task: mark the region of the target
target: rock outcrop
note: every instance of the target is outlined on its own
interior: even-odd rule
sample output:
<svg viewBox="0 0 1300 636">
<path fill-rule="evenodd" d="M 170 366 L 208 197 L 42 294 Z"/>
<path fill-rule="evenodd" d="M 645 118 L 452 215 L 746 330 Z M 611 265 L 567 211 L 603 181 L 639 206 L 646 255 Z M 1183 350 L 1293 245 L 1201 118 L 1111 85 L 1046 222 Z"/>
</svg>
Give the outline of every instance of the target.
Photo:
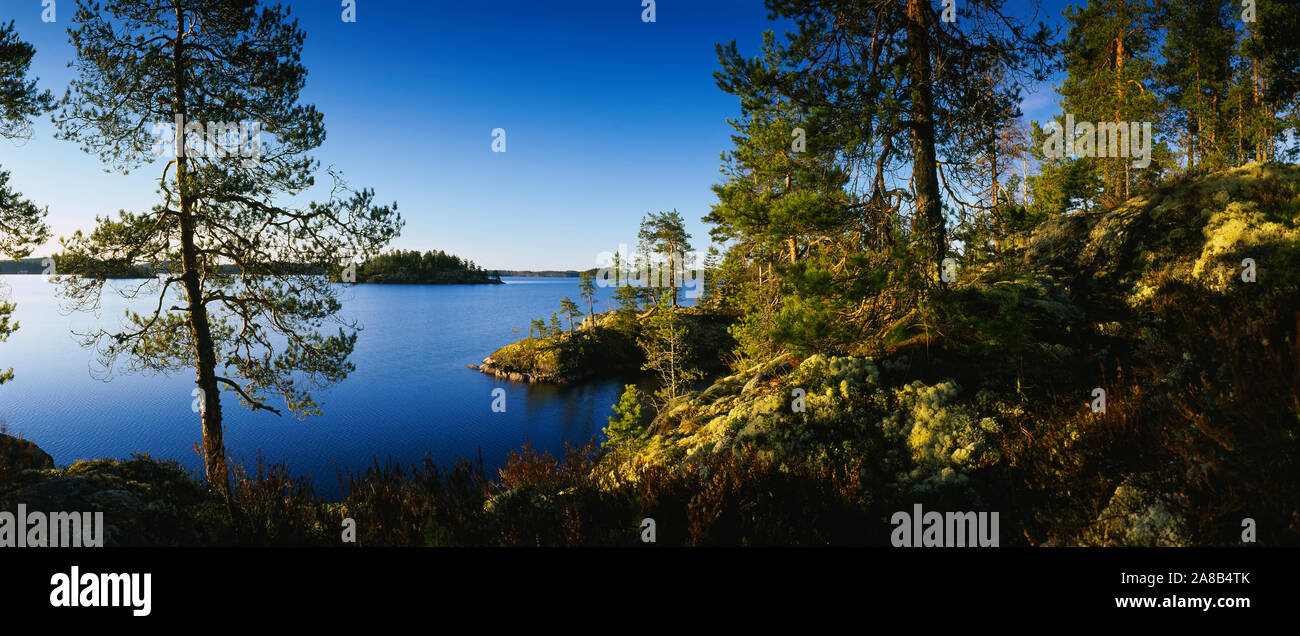
<svg viewBox="0 0 1300 636">
<path fill-rule="evenodd" d="M 9 474 L 17 474 L 29 469 L 45 469 L 54 467 L 54 462 L 51 456 L 32 442 L 0 432 L 0 477 Z"/>
<path fill-rule="evenodd" d="M 60 513 L 103 513 L 102 541 L 105 547 L 125 546 L 209 545 L 220 542 L 228 524 L 221 520 L 221 504 L 203 485 L 192 478 L 175 461 L 159 461 L 142 455 L 126 461 L 103 459 L 77 462 L 64 469 L 56 468 L 50 456 L 33 443 L 4 435 L 0 440 L 8 472 L 0 475 L 0 511 L 16 512 L 21 504 L 27 512 Z"/>
<path fill-rule="evenodd" d="M 566 384 L 594 378 L 637 372 L 644 362 L 644 355 L 637 343 L 644 321 L 654 313 L 650 310 L 642 313 L 622 316 L 616 310 L 584 318 L 578 329 L 544 337 L 526 338 L 501 348 L 482 360 L 480 364 L 465 366 L 502 379 L 517 382 Z M 691 308 L 681 308 L 680 315 L 687 328 L 687 342 L 693 354 L 689 364 L 707 370 L 716 370 L 723 367 L 722 356 L 736 344 L 726 329 L 734 317 Z"/>
</svg>

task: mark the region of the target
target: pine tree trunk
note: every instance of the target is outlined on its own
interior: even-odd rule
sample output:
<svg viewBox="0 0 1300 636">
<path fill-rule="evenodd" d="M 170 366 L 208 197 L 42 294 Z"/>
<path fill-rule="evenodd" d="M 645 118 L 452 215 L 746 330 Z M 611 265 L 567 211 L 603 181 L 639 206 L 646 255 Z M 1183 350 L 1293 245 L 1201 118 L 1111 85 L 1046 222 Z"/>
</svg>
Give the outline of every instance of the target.
<svg viewBox="0 0 1300 636">
<path fill-rule="evenodd" d="M 1236 115 L 1237 125 L 1237 147 L 1236 160 L 1238 166 L 1244 164 L 1243 136 L 1242 121 L 1243 113 L 1242 109 L 1243 107 L 1241 91 L 1238 83 L 1237 97 L 1238 107 Z"/>
<path fill-rule="evenodd" d="M 1122 124 L 1121 111 L 1124 101 L 1124 86 L 1122 72 L 1124 61 L 1124 39 L 1127 34 L 1127 29 L 1122 29 L 1116 39 L 1116 80 L 1117 98 L 1114 115 L 1116 124 Z M 1117 204 L 1127 200 L 1128 188 L 1128 174 L 1126 168 L 1130 163 L 1124 157 L 1116 157 L 1115 167 L 1114 188 L 1114 197 L 1118 199 Z M 1121 172 L 1123 173 L 1124 184 L 1122 189 L 1118 186 Z M 1121 162 L 1126 167 L 1121 170 Z"/>
<path fill-rule="evenodd" d="M 1201 104 L 1202 94 L 1200 80 L 1199 65 L 1196 72 L 1196 91 L 1197 95 L 1196 104 L 1196 133 L 1193 139 L 1193 143 L 1202 145 L 1201 153 L 1202 163 L 1204 160 L 1204 152 L 1202 140 L 1203 138 L 1203 126 L 1202 115 L 1203 109 Z"/>
<path fill-rule="evenodd" d="M 183 271 L 182 277 L 188 301 L 189 323 L 197 364 L 196 374 L 198 386 L 202 392 L 203 408 L 201 414 L 205 467 L 208 483 L 223 493 L 228 493 L 229 486 L 227 472 L 219 388 L 215 370 L 216 364 L 214 348 L 206 307 L 202 301 L 202 290 L 194 240 L 194 220 L 191 212 L 192 202 L 183 196 L 181 200 L 181 236 Z M 178 168 L 178 176 L 185 174 Z"/>
<path fill-rule="evenodd" d="M 928 20 L 929 6 L 920 0 L 908 0 L 907 9 L 908 20 L 907 41 L 911 79 L 911 127 L 913 143 L 913 176 L 915 183 L 915 205 L 924 256 L 931 262 L 931 277 L 937 276 L 946 252 L 946 230 L 943 216 L 937 170 L 937 156 L 935 144 L 935 125 L 933 117 L 932 74 Z"/>
<path fill-rule="evenodd" d="M 229 496 L 229 486 L 218 382 L 216 378 L 216 359 L 209 321 L 202 295 L 201 272 L 198 265 L 198 251 L 195 241 L 194 200 L 191 187 L 188 183 L 188 165 L 187 150 L 183 144 L 178 150 L 176 175 L 179 198 L 182 260 L 182 279 L 188 302 L 188 322 L 195 353 L 197 383 L 200 390 L 202 434 L 206 476 L 209 484 L 224 495 Z M 174 93 L 173 109 L 183 123 L 188 117 L 185 97 L 187 89 L 183 56 L 185 25 L 182 11 L 179 4 L 176 8 L 176 39 L 173 53 Z M 184 130 L 177 131 L 183 141 Z"/>
<path fill-rule="evenodd" d="M 1260 61 L 1256 60 L 1251 60 L 1251 87 L 1255 92 L 1255 120 L 1257 123 L 1255 127 L 1255 161 L 1264 161 L 1264 140 L 1260 139 L 1260 126 L 1258 126 L 1258 122 L 1262 113 L 1262 108 L 1260 108 Z"/>
</svg>

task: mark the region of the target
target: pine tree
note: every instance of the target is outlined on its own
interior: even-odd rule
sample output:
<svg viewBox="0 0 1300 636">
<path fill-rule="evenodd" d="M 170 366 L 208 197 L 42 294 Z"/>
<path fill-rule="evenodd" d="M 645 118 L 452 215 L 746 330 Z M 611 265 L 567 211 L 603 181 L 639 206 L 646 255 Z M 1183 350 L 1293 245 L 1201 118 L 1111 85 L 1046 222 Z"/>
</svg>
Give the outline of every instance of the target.
<svg viewBox="0 0 1300 636">
<path fill-rule="evenodd" d="M 721 264 L 721 255 L 715 244 L 710 246 L 707 250 L 703 266 L 703 288 L 700 303 L 704 307 L 718 308 L 720 295 L 719 285 L 721 278 L 720 268 Z"/>
<path fill-rule="evenodd" d="M 1229 165 L 1233 149 L 1229 144 L 1228 123 L 1223 116 L 1229 105 L 1227 98 L 1232 76 L 1232 57 L 1236 36 L 1232 5 L 1221 0 L 1207 0 L 1193 3 L 1169 3 L 1162 5 L 1163 21 L 1166 26 L 1162 55 L 1163 61 L 1158 67 L 1158 84 L 1169 107 L 1167 118 L 1175 129 L 1169 131 L 1176 138 L 1181 135 L 1187 168 L 1202 165 L 1214 171 Z"/>
<path fill-rule="evenodd" d="M 33 47 L 19 38 L 12 22 L 0 26 L 0 137 L 9 140 L 29 137 L 31 133 L 31 120 L 52 106 L 52 97 L 48 92 L 37 90 L 37 80 L 26 78 L 35 52 Z M 49 229 L 45 222 L 47 212 L 9 187 L 9 172 L 0 169 L 0 255 L 14 259 L 26 258 L 35 246 L 44 243 L 49 237 Z M 4 341 L 18 329 L 18 323 L 10 321 L 16 306 L 10 301 L 0 301 L 0 342 Z M 0 369 L 0 385 L 13 378 L 13 368 Z"/>
<path fill-rule="evenodd" d="M 614 415 L 608 419 L 608 424 L 604 431 L 607 438 L 602 447 L 613 450 L 626 450 L 635 445 L 637 441 L 644 433 L 644 428 L 641 423 L 641 394 L 635 384 L 627 384 L 619 400 L 614 406 Z"/>
<path fill-rule="evenodd" d="M 677 278 L 677 271 L 683 268 L 682 260 L 685 252 L 690 249 L 689 240 L 692 236 L 686 231 L 683 217 L 675 210 L 668 212 L 651 213 L 643 218 L 638 235 L 644 252 L 648 254 L 653 253 L 659 255 L 668 280 L 653 281 L 652 286 L 656 284 L 665 285 L 672 291 L 669 295 L 670 303 L 676 308 L 678 300 L 677 286 L 680 282 Z M 648 257 L 646 265 L 650 266 Z"/>
<path fill-rule="evenodd" d="M 803 124 L 810 147 L 825 147 L 848 173 L 864 173 L 851 186 L 852 198 L 840 213 L 864 226 L 860 235 L 879 248 L 895 237 L 894 211 L 910 202 L 915 263 L 924 264 L 925 280 L 937 284 L 939 268 L 947 250 L 947 225 L 943 208 L 944 193 L 980 177 L 968 160 L 964 131 L 995 130 L 1012 114 L 1027 75 L 1041 80 L 1053 65 L 1047 27 L 1026 25 L 1003 9 L 1003 1 L 960 3 L 953 16 L 939 14 L 932 3 L 922 0 L 888 3 L 865 3 L 855 0 L 769 0 L 771 15 L 793 21 L 799 26 L 786 45 L 777 45 L 770 33 L 765 39 L 762 58 L 745 61 L 733 44 L 719 50 L 723 71 L 715 74 L 722 89 L 738 96 L 747 114 L 769 109 L 788 110 L 780 103 L 787 99 Z"/>
<path fill-rule="evenodd" d="M 1063 44 L 1067 77 L 1057 91 L 1063 95 L 1062 108 L 1078 122 L 1099 123 L 1156 122 L 1164 108 L 1155 89 L 1155 45 L 1158 30 L 1154 23 L 1158 16 L 1154 0 L 1093 0 L 1082 8 L 1068 7 L 1064 13 L 1070 28 Z M 1129 156 L 1098 157 L 1084 159 L 1105 185 L 1100 199 L 1089 203 L 1104 206 L 1116 205 L 1137 193 L 1139 181 L 1152 182 L 1132 169 L 1132 160 Z M 1154 173 L 1160 164 L 1154 163 L 1145 172 Z"/>
<path fill-rule="evenodd" d="M 580 274 L 581 281 L 580 284 L 580 297 L 588 303 L 589 316 L 594 319 L 594 305 L 597 293 L 592 274 L 588 272 L 584 272 Z"/>
<path fill-rule="evenodd" d="M 1296 100 L 1300 93 L 1300 39 L 1296 35 L 1300 30 L 1300 13 L 1294 0 L 1255 0 L 1255 20 L 1245 23 L 1246 35 L 1239 49 L 1249 70 L 1249 97 L 1245 101 L 1243 110 L 1252 113 L 1244 132 L 1253 142 L 1256 161 L 1275 161 L 1277 141 L 1284 136 L 1286 131 L 1300 125 L 1300 119 L 1296 111 Z M 1292 160 L 1300 149 L 1292 147 L 1288 152 Z"/>
<path fill-rule="evenodd" d="M 1043 218 L 1062 214 L 1079 209 L 1087 210 L 1097 204 L 1103 193 L 1102 178 L 1088 158 L 1045 156 L 1041 150 L 1047 136 L 1039 122 L 1032 122 L 1030 151 L 1039 164 L 1039 172 L 1027 178 L 1028 201 L 1026 205 L 1031 215 Z"/>
<path fill-rule="evenodd" d="M 561 310 L 568 320 L 569 324 L 569 331 L 571 335 L 574 330 L 574 318 L 582 316 L 581 308 L 567 296 L 561 300 Z"/>
<path fill-rule="evenodd" d="M 648 320 L 642 336 L 637 342 L 647 358 L 641 369 L 654 372 L 660 382 L 660 388 L 656 390 L 655 395 L 661 408 L 685 392 L 690 383 L 703 375 L 689 364 L 692 352 L 687 340 L 687 328 L 680 317 L 678 308 L 671 303 L 668 292 L 664 292 L 658 305 Z"/>
<path fill-rule="evenodd" d="M 780 45 L 771 32 L 765 34 L 760 56 L 742 58 L 734 42 L 717 48 L 722 69 L 714 74 L 721 89 L 738 97 L 743 115 L 734 122 L 736 150 L 724 156 L 725 183 L 715 188 L 720 202 L 707 218 L 714 240 L 730 242 L 726 262 L 743 267 L 726 281 L 742 315 L 732 331 L 746 355 L 757 356 L 779 351 L 829 351 L 861 349 L 941 284 L 939 272 L 949 247 L 944 198 L 987 188 L 1000 169 L 980 162 L 988 146 L 971 142 L 1006 129 L 1018 116 L 1019 92 L 1030 77 L 1041 81 L 1053 67 L 1052 50 L 1045 25 L 1026 25 L 1004 10 L 1002 2 L 959 3 L 955 21 L 948 21 L 928 2 L 865 3 L 854 0 L 769 0 L 771 16 L 792 21 L 798 28 Z"/>
<path fill-rule="evenodd" d="M 338 291 L 327 276 L 377 253 L 402 227 L 394 206 L 376 206 L 372 191 L 351 191 L 337 176 L 329 200 L 298 209 L 278 202 L 312 187 L 317 164 L 306 154 L 324 141 L 323 116 L 313 106 L 298 104 L 307 73 L 300 60 L 305 35 L 283 6 L 265 7 L 254 0 L 165 0 L 143 4 L 135 0 L 109 0 L 95 3 L 79 2 L 69 34 L 76 53 L 74 77 L 55 120 L 61 138 L 73 140 L 107 164 L 124 172 L 157 158 L 153 125 L 181 122 L 171 160 L 161 167 L 158 182 L 162 201 L 150 210 L 99 218 L 92 233 L 77 232 L 64 243 L 71 276 L 60 276 L 64 296 L 84 311 L 98 306 L 106 277 L 97 263 L 144 263 L 167 275 L 128 293 L 157 295 L 145 313 L 130 312 L 120 331 L 100 329 L 84 335 L 84 344 L 96 346 L 107 369 L 125 355 L 132 371 L 194 370 L 201 403 L 204 461 L 209 484 L 229 493 L 222 420 L 221 389 L 233 390 L 248 408 L 279 413 L 265 394 L 279 394 L 288 410 L 300 416 L 320 413 L 308 389 L 345 378 L 353 368 L 348 359 L 356 340 L 355 325 L 338 320 Z M 244 123 L 238 148 L 230 148 L 230 129 Z M 248 124 L 255 121 L 270 138 L 258 143 Z M 321 333 L 328 320 L 338 325 L 337 334 Z"/>
<path fill-rule="evenodd" d="M 530 321 L 529 342 L 529 359 L 535 361 L 537 353 L 537 340 L 545 337 L 546 333 L 546 325 L 545 320 L 541 318 L 537 318 Z M 537 335 L 534 337 L 534 332 Z"/>
</svg>

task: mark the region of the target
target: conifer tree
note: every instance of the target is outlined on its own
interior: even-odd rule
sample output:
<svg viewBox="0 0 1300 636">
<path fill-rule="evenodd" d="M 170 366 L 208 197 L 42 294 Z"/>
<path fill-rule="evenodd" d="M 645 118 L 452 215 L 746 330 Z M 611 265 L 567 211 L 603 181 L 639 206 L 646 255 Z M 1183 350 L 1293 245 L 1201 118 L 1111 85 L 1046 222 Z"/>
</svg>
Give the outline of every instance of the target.
<svg viewBox="0 0 1300 636">
<path fill-rule="evenodd" d="M 580 274 L 581 281 L 580 284 L 580 297 L 588 303 L 589 316 L 594 319 L 594 305 L 596 298 L 596 289 L 592 274 L 588 272 L 584 272 Z"/>
<path fill-rule="evenodd" d="M 78 232 L 64 241 L 62 293 L 75 309 L 96 309 L 104 290 L 105 266 L 145 264 L 164 275 L 119 290 L 129 298 L 153 298 L 143 312 L 130 311 L 120 329 L 99 329 L 83 335 L 85 346 L 96 346 L 107 371 L 124 358 L 127 370 L 163 372 L 191 369 L 195 374 L 201 414 L 205 468 L 210 485 L 229 493 L 222 419 L 222 389 L 231 390 L 248 408 L 280 413 L 267 396 L 280 395 L 287 410 L 300 416 L 320 413 L 310 390 L 342 379 L 354 368 L 348 359 L 356 340 L 355 325 L 338 320 L 338 290 L 328 277 L 377 253 L 401 228 L 395 206 L 375 206 L 373 191 L 352 191 L 337 177 L 326 201 L 295 208 L 281 201 L 312 189 L 317 163 L 306 154 L 324 141 L 323 114 L 298 102 L 307 75 L 300 59 L 305 35 L 283 6 L 266 7 L 254 0 L 79 1 L 68 36 L 75 50 L 74 76 L 55 120 L 59 134 L 123 173 L 143 164 L 158 165 L 159 150 L 171 150 L 157 177 L 161 201 L 150 210 L 100 217 L 91 233 Z M 180 121 L 174 145 L 154 137 L 158 127 Z M 242 124 L 244 133 L 232 149 L 229 130 Z M 338 325 L 336 333 L 323 333 L 328 321 Z M 247 133 L 254 123 L 261 126 L 257 135 Z"/>
<path fill-rule="evenodd" d="M 26 78 L 35 52 L 33 47 L 19 38 L 12 22 L 0 26 L 0 138 L 11 140 L 30 136 L 32 119 L 51 107 L 53 100 L 49 92 L 37 90 L 37 80 Z M 47 211 L 12 189 L 8 183 L 10 174 L 0 168 L 0 255 L 12 259 L 26 258 L 35 246 L 44 243 L 49 237 L 49 229 L 45 221 Z M 10 318 L 16 308 L 13 302 L 0 301 L 0 343 L 5 340 L 20 326 Z M 0 369 L 0 385 L 13 378 L 13 368 Z"/>
<path fill-rule="evenodd" d="M 604 430 L 607 440 L 601 445 L 605 448 L 615 450 L 626 449 L 638 438 L 643 434 L 644 428 L 641 424 L 641 394 L 635 384 L 627 384 L 619 400 L 614 406 L 614 414 L 608 420 L 608 424 Z"/>
<path fill-rule="evenodd" d="M 1256 162 L 1276 160 L 1277 143 L 1287 131 L 1300 125 L 1300 116 L 1297 112 L 1297 99 L 1300 95 L 1300 37 L 1300 11 L 1295 0 L 1255 0 L 1255 20 L 1244 22 L 1246 34 L 1240 48 L 1244 61 L 1241 74 L 1250 87 L 1242 109 L 1251 113 L 1248 124 L 1244 127 L 1253 143 Z M 1292 160 L 1300 151 L 1300 147 L 1293 146 L 1287 151 Z"/>
<path fill-rule="evenodd" d="M 574 330 L 573 318 L 582 316 L 581 308 L 567 296 L 561 300 L 561 309 L 569 323 L 569 332 L 572 334 Z"/>
<path fill-rule="evenodd" d="M 677 271 L 683 268 L 684 253 L 689 250 L 690 234 L 686 231 L 683 217 L 675 210 L 668 212 L 651 213 L 643 218 L 638 235 L 644 253 L 660 255 L 662 271 L 661 277 L 667 280 L 652 281 L 652 284 L 666 285 L 672 292 L 668 297 L 673 307 L 677 306 L 678 300 L 677 286 L 680 282 L 677 278 Z M 647 256 L 646 266 L 650 267 L 650 260 Z M 660 297 L 654 294 L 652 298 L 657 301 Z"/>
<path fill-rule="evenodd" d="M 1228 108 L 1227 94 L 1232 77 L 1232 57 L 1236 36 L 1231 5 L 1221 0 L 1207 0 L 1193 3 L 1169 3 L 1162 5 L 1165 34 L 1162 52 L 1163 61 L 1158 68 L 1159 87 L 1169 108 L 1166 118 L 1174 130 L 1167 131 L 1175 138 L 1180 137 L 1188 168 L 1201 165 L 1213 170 L 1228 166 L 1231 149 L 1227 143 L 1229 137 L 1223 115 Z"/>
<path fill-rule="evenodd" d="M 854 198 L 840 214 L 867 224 L 864 233 L 880 245 L 894 235 L 893 216 L 904 203 L 910 204 L 911 231 L 918 262 L 925 264 L 926 280 L 936 282 L 947 244 L 942 182 L 965 182 L 972 177 L 962 132 L 996 129 L 1012 113 L 1025 76 L 1044 77 L 1051 67 L 1049 35 L 1044 25 L 1028 26 L 1010 14 L 999 0 L 958 3 L 954 13 L 938 12 L 930 2 L 865 3 L 854 0 L 769 0 L 771 15 L 794 21 L 798 28 L 782 46 L 771 35 L 765 38 L 762 57 L 746 61 L 733 44 L 718 49 L 723 68 L 717 75 L 720 87 L 740 97 L 747 114 L 775 108 L 787 98 L 805 125 L 809 146 L 820 145 L 835 155 L 849 174 L 862 170 L 862 178 L 853 183 Z M 993 90 L 989 88 L 990 77 L 1003 78 Z M 905 165 L 906 178 L 895 177 Z"/>
<path fill-rule="evenodd" d="M 661 383 L 655 394 L 661 408 L 685 392 L 691 382 L 701 377 L 702 373 L 689 365 L 692 352 L 687 339 L 687 328 L 680 317 L 678 308 L 673 305 L 668 297 L 669 292 L 664 292 L 657 308 L 648 320 L 643 335 L 637 342 L 645 354 L 646 360 L 641 369 L 654 372 Z"/>
<path fill-rule="evenodd" d="M 1101 123 L 1156 122 L 1164 108 L 1155 89 L 1155 44 L 1157 40 L 1157 14 L 1155 0 L 1092 0 L 1081 8 L 1070 5 L 1064 12 L 1069 28 L 1062 46 L 1068 75 L 1057 91 L 1063 95 L 1062 110 L 1077 121 L 1092 124 Z M 1107 157 L 1086 158 L 1086 162 L 1103 183 L 1104 191 L 1095 205 L 1108 206 L 1120 203 L 1136 192 L 1139 181 L 1151 182 L 1132 169 L 1132 159 L 1124 153 L 1111 153 L 1108 142 Z M 1146 172 L 1153 173 L 1159 168 L 1154 162 Z"/>
<path fill-rule="evenodd" d="M 713 239 L 729 242 L 728 260 L 746 264 L 741 318 L 733 331 L 747 355 L 762 355 L 783 349 L 831 351 L 857 349 L 893 321 L 904 317 L 920 296 L 941 285 L 939 271 L 948 249 L 948 222 L 943 200 L 991 187 L 986 147 L 971 140 L 995 135 L 1015 122 L 1021 90 L 1028 78 L 1043 79 L 1053 66 L 1051 43 L 1045 25 L 1027 25 L 1010 14 L 999 0 L 961 3 L 951 15 L 922 0 L 870 4 L 854 0 L 769 0 L 770 14 L 793 21 L 797 28 L 781 44 L 769 31 L 757 58 L 743 58 L 734 42 L 717 48 L 722 69 L 714 74 L 721 89 L 738 97 L 743 115 L 734 122 L 736 151 L 724 156 L 726 182 L 715 189 L 720 201 L 706 220 L 714 225 Z"/>
</svg>

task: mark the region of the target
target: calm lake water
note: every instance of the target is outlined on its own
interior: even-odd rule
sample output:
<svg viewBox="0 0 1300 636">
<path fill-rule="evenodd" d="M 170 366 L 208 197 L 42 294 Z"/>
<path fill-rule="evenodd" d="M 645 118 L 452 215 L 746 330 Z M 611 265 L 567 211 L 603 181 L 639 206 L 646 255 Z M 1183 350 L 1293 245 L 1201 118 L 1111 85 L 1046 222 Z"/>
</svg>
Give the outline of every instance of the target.
<svg viewBox="0 0 1300 636">
<path fill-rule="evenodd" d="M 506 285 L 405 286 L 357 285 L 343 291 L 344 317 L 358 320 L 363 328 L 351 359 L 357 369 L 344 381 L 315 394 L 325 414 L 304 419 L 246 410 L 231 392 L 223 392 L 227 447 L 234 459 L 252 465 L 259 451 L 270 461 L 286 461 L 294 474 L 312 474 L 317 491 L 333 495 L 338 489 L 335 468 L 361 470 L 377 459 L 411 463 L 428 454 L 445 466 L 459 457 L 476 458 L 480 452 L 491 477 L 510 452 L 529 440 L 535 447 L 561 451 L 566 441 L 585 442 L 602 430 L 626 379 L 606 379 L 568 388 L 503 382 L 466 367 L 520 337 L 534 318 L 551 315 L 565 296 L 579 301 L 578 279 L 506 278 Z M 0 346 L 0 368 L 14 367 L 16 378 L 0 387 L 0 415 L 11 433 L 36 442 L 61 465 L 88 458 L 128 458 L 134 451 L 175 460 L 201 476 L 201 462 L 193 447 L 201 440 L 199 416 L 191 410 L 194 372 L 150 376 L 119 374 L 101 381 L 94 351 L 81 348 L 70 331 L 97 324 L 115 326 L 127 304 L 114 293 L 106 293 L 101 314 L 63 313 L 55 289 L 42 275 L 0 276 L 0 297 L 14 301 L 20 329 Z M 491 412 L 492 390 L 498 386 L 507 389 L 507 412 Z M 610 289 L 600 289 L 598 312 L 612 306 Z"/>
</svg>

